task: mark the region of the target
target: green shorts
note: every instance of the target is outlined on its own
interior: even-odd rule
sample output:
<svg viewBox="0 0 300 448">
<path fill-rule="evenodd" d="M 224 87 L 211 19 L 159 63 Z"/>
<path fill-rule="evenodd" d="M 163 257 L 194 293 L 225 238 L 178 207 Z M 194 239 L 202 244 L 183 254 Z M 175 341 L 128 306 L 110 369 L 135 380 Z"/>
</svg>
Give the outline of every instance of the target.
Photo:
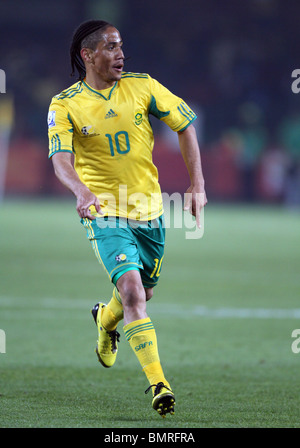
<svg viewBox="0 0 300 448">
<path fill-rule="evenodd" d="M 105 217 L 98 218 L 92 220 L 85 218 L 80 220 L 87 232 L 87 236 L 91 243 L 97 258 L 103 266 L 111 281 L 115 284 L 120 276 L 129 270 L 135 269 L 140 271 L 142 282 L 145 287 L 154 287 L 158 282 L 161 270 L 164 251 L 165 237 L 165 228 L 163 214 L 159 218 L 149 221 L 139 223 L 135 221 L 129 221 L 125 218 Z"/>
</svg>

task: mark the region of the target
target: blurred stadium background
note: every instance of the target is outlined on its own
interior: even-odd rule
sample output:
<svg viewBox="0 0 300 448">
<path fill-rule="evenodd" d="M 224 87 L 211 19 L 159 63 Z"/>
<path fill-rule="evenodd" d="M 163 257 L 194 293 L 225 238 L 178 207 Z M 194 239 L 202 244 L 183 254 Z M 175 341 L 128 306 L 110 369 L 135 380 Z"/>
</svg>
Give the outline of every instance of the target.
<svg viewBox="0 0 300 448">
<path fill-rule="evenodd" d="M 51 164 L 47 159 L 47 111 L 51 97 L 71 84 L 68 49 L 73 30 L 82 21 L 91 18 L 102 18 L 115 24 L 120 30 L 125 42 L 125 55 L 130 57 L 125 66 L 126 71 L 148 72 L 189 103 L 198 115 L 197 127 L 204 165 L 207 192 L 210 201 L 268 202 L 296 207 L 300 206 L 300 97 L 291 91 L 292 71 L 297 68 L 300 36 L 298 25 L 300 5 L 297 0 L 278 0 L 228 0 L 196 1 L 154 0 L 150 2 L 139 0 L 74 0 L 28 1 L 0 1 L 0 68 L 6 72 L 6 94 L 0 94 L 1 128 L 1 182 L 6 196 L 56 196 L 69 194 L 54 177 Z M 153 121 L 156 133 L 155 160 L 158 164 L 163 192 L 184 191 L 188 182 L 175 137 L 165 127 Z M 4 150 L 10 134 L 9 149 L 6 160 Z M 174 170 L 169 169 L 170 154 Z M 180 169 L 180 176 L 173 176 Z"/>
</svg>

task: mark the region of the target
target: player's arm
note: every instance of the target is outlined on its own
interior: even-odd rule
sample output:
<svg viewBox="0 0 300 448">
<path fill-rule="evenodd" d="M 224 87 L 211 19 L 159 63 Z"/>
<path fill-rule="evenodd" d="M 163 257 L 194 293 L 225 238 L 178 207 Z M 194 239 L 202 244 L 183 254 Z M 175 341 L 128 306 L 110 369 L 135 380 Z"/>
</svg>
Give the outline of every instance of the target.
<svg viewBox="0 0 300 448">
<path fill-rule="evenodd" d="M 207 201 L 205 190 L 205 185 L 201 161 L 200 151 L 195 128 L 191 123 L 188 127 L 178 133 L 179 144 L 182 155 L 190 177 L 191 184 L 187 191 L 185 196 L 186 200 L 184 206 L 184 210 L 190 210 L 191 214 L 196 217 L 197 226 L 200 227 L 200 213 L 202 208 L 206 205 Z"/>
<path fill-rule="evenodd" d="M 76 209 L 80 217 L 83 218 L 95 219 L 88 208 L 94 205 L 98 213 L 102 214 L 99 201 L 97 197 L 88 189 L 88 187 L 81 182 L 78 175 L 75 170 L 73 166 L 72 159 L 72 152 L 56 152 L 52 157 L 52 161 L 54 169 L 55 174 L 62 184 L 66 186 L 75 196 L 77 199 L 77 205 Z"/>
<path fill-rule="evenodd" d="M 151 97 L 149 112 L 150 113 L 166 123 L 173 131 L 177 132 L 181 151 L 190 177 L 191 185 L 187 191 L 186 198 L 185 209 L 189 210 L 196 219 L 198 227 L 200 227 L 200 211 L 207 202 L 204 186 L 204 178 L 203 176 L 199 148 L 195 129 L 192 123 L 196 118 L 195 114 L 185 102 L 180 98 L 173 94 L 161 84 L 148 75 Z"/>
</svg>

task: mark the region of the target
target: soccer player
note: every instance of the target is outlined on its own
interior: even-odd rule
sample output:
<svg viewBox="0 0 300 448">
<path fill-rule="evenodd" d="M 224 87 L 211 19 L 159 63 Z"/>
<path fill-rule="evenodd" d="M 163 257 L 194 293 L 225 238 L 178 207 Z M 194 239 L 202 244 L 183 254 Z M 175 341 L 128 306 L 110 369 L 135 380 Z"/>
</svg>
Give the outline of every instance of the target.
<svg viewBox="0 0 300 448">
<path fill-rule="evenodd" d="M 186 103 L 147 74 L 124 72 L 123 42 L 119 32 L 112 24 L 99 20 L 91 20 L 81 24 L 74 33 L 70 51 L 72 69 L 78 71 L 80 80 L 51 99 L 48 117 L 49 141 L 49 156 L 52 160 L 56 176 L 77 197 L 77 211 L 98 259 L 106 271 L 113 285 L 112 296 L 108 304 L 100 302 L 93 307 L 92 312 L 98 331 L 96 353 L 101 364 L 108 368 L 115 363 L 120 335 L 117 330 L 118 323 L 123 319 L 125 336 L 138 359 L 150 385 L 147 390 L 153 390 L 152 406 L 162 416 L 174 413 L 175 398 L 174 393 L 164 374 L 159 356 L 155 328 L 146 310 L 146 301 L 152 297 L 154 288 L 159 279 L 163 259 L 165 234 L 162 198 L 156 168 L 151 160 L 154 141 L 149 115 L 153 115 L 164 122 L 174 131 L 178 133 L 179 145 L 190 177 L 189 202 L 186 206 L 199 222 L 200 209 L 207 203 L 199 149 L 193 122 L 196 116 Z"/>
</svg>

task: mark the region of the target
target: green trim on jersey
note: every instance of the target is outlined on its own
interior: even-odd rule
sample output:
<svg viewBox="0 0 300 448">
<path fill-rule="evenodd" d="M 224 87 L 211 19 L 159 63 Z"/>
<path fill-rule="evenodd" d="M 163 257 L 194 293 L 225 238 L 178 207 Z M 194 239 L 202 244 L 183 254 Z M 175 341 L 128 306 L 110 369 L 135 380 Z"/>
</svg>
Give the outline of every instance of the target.
<svg viewBox="0 0 300 448">
<path fill-rule="evenodd" d="M 51 144 L 49 154 L 49 158 L 53 156 L 55 153 L 60 152 L 73 152 L 73 148 L 70 146 L 63 145 L 62 147 L 60 138 L 58 134 L 55 134 L 51 139 Z"/>
<path fill-rule="evenodd" d="M 84 87 L 88 89 L 92 93 L 97 95 L 104 99 L 105 101 L 109 101 L 111 98 L 112 94 L 114 90 L 117 86 L 118 82 L 116 82 L 109 92 L 109 93 L 108 97 L 104 96 L 103 94 L 89 86 L 84 80 L 83 83 Z"/>
<path fill-rule="evenodd" d="M 157 106 L 155 97 L 152 94 L 151 99 L 151 100 L 149 108 L 149 113 L 153 115 L 157 118 L 160 119 L 169 115 L 170 113 L 170 111 L 163 112 L 158 109 Z"/>
<path fill-rule="evenodd" d="M 80 81 L 74 86 L 74 85 L 67 89 L 63 91 L 59 94 L 54 97 L 54 98 L 58 100 L 62 100 L 66 98 L 71 98 L 78 94 L 82 92 L 83 88 L 81 81 Z"/>
<path fill-rule="evenodd" d="M 143 73 L 124 72 L 122 74 L 122 79 L 131 78 L 141 78 L 148 79 L 148 75 Z"/>
<path fill-rule="evenodd" d="M 196 118 L 196 116 L 192 110 L 188 108 L 186 104 L 183 102 L 181 102 L 181 103 L 177 108 L 180 113 L 187 119 L 190 121 L 191 120 L 195 118 Z"/>
</svg>

